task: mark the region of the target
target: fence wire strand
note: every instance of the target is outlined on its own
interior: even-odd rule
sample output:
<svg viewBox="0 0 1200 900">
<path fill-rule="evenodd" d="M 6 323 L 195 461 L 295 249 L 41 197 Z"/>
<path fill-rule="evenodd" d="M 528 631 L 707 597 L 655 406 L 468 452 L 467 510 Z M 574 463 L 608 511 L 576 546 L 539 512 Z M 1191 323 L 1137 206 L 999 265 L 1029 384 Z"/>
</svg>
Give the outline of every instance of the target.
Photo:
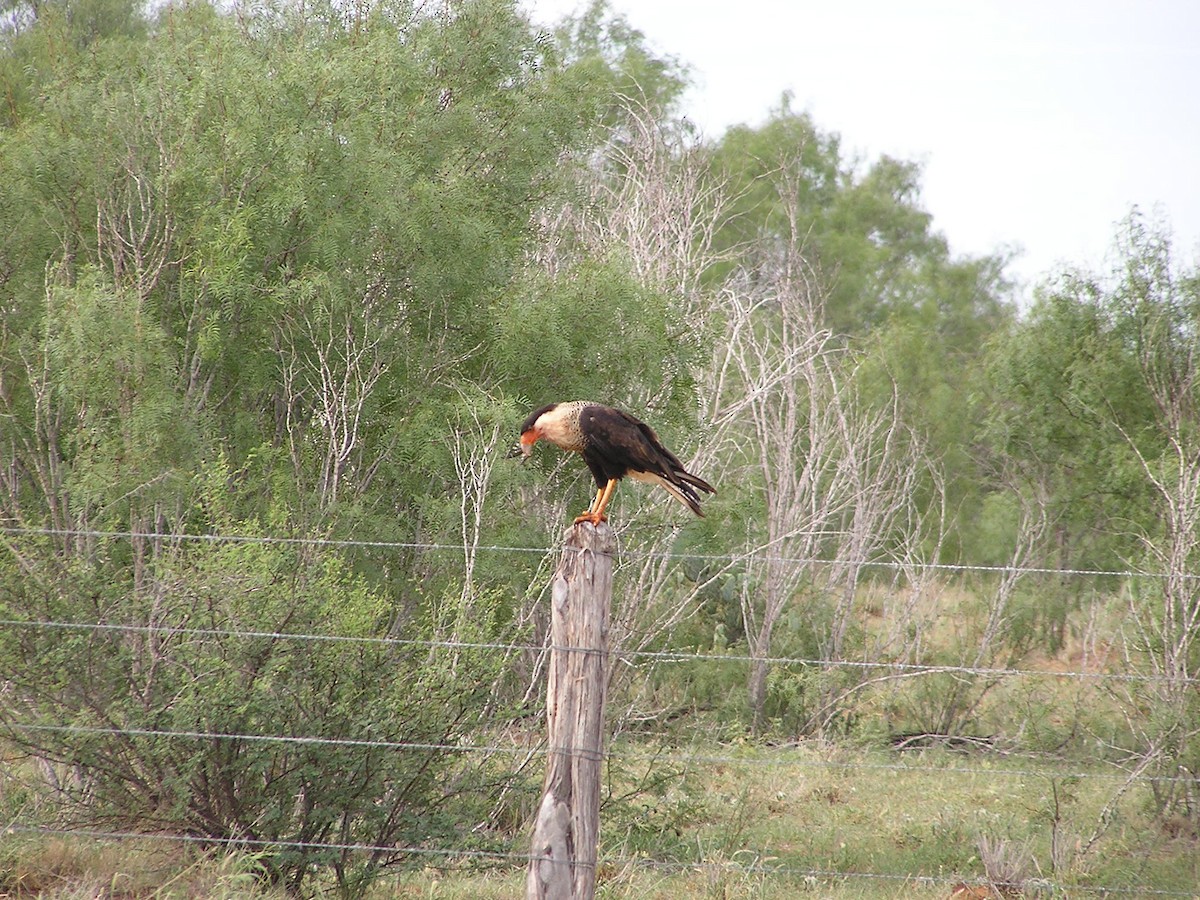
<svg viewBox="0 0 1200 900">
<path fill-rule="evenodd" d="M 803 757 L 797 745 L 795 755 L 784 755 L 790 749 L 787 745 L 774 748 L 774 755 L 767 757 L 704 752 L 684 753 L 674 751 L 650 752 L 622 747 L 608 748 L 602 757 L 630 764 L 672 764 L 680 767 L 709 766 L 816 769 L 828 771 L 865 771 L 905 773 L 921 776 L 955 775 L 996 777 L 1095 780 L 1132 783 L 1200 785 L 1200 775 L 1150 775 L 1128 772 L 1053 771 L 1026 768 L 918 765 L 864 762 L 853 760 L 822 760 Z M 238 741 L 253 743 L 408 751 L 451 754 L 514 755 L 526 757 L 557 754 L 593 758 L 592 754 L 569 747 L 550 747 L 541 742 L 528 745 L 502 745 L 392 741 L 386 740 L 254 734 L 193 730 L 148 729 L 16 722 L 3 722 L 0 727 L 15 732 L 94 736 L 133 737 L 207 741 Z"/>
<path fill-rule="evenodd" d="M 549 556 L 564 552 L 564 548 L 555 547 L 359 539 L 344 539 L 292 536 L 180 533 L 56 528 L 21 526 L 0 526 L 0 533 L 16 536 L 39 537 L 83 537 L 97 539 L 155 540 L 170 543 L 192 542 L 306 546 L 351 549 L 417 550 L 432 552 L 487 552 Z M 642 549 L 635 555 L 647 558 L 729 563 L 752 560 L 756 561 L 818 565 L 842 565 L 850 563 L 860 567 L 896 570 L 909 568 L 960 573 L 1003 574 L 1033 574 L 1069 577 L 1136 578 L 1159 579 L 1174 577 L 1171 573 L 1130 569 L 1097 569 L 926 562 L 910 566 L 891 560 L 845 560 L 840 558 L 780 556 L 762 550 L 725 554 L 693 553 L 664 550 Z M 1177 577 L 1200 580 L 1200 574 L 1183 573 Z"/>
<path fill-rule="evenodd" d="M 590 654 L 606 652 L 609 657 L 627 661 L 646 660 L 658 662 L 747 663 L 758 662 L 773 666 L 799 665 L 832 669 L 852 669 L 882 671 L 908 675 L 945 674 L 989 678 L 1036 678 L 1143 683 L 1200 684 L 1200 677 L 1073 670 L 1047 670 L 853 660 L 831 660 L 812 657 L 758 656 L 715 651 L 679 650 L 613 650 L 609 651 L 545 644 L 540 645 L 512 642 L 481 642 L 229 629 L 203 628 L 162 625 L 10 619 L 0 619 L 0 627 L 140 633 L 174 636 L 324 642 L 458 650 L 540 653 L 550 651 Z"/>
</svg>

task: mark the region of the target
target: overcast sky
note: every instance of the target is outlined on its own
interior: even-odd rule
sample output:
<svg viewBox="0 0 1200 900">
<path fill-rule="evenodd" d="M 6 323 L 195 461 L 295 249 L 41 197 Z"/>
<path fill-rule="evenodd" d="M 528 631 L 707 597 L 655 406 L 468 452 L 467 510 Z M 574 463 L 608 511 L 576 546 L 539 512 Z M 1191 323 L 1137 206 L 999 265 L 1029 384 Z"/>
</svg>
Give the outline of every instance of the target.
<svg viewBox="0 0 1200 900">
<path fill-rule="evenodd" d="M 980 254 L 1008 245 L 1023 250 L 1010 272 L 1030 284 L 1064 264 L 1101 267 L 1111 247 L 1116 225 L 1134 205 L 1161 215 L 1174 231 L 1176 262 L 1194 264 L 1200 259 L 1200 1 L 1184 0 L 739 0 L 719 3 L 700 0 L 611 0 L 609 5 L 645 34 L 652 48 L 689 64 L 697 87 L 686 99 L 684 113 L 713 138 L 731 124 L 760 124 L 785 90 L 793 92 L 793 109 L 809 111 L 820 129 L 840 134 L 844 151 L 870 160 L 884 153 L 923 164 L 923 203 L 955 253 Z M 582 0 L 521 0 L 537 22 L 550 23 L 583 6 Z"/>
</svg>

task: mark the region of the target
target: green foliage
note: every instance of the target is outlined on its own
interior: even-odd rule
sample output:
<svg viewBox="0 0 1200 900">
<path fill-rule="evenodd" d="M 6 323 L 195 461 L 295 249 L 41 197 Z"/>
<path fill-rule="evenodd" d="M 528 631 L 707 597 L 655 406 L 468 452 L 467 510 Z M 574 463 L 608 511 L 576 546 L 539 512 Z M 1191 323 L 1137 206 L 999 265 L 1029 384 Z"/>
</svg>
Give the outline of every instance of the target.
<svg viewBox="0 0 1200 900">
<path fill-rule="evenodd" d="M 690 395 L 689 347 L 679 339 L 684 327 L 666 298 L 648 291 L 611 263 L 586 263 L 551 282 L 538 276 L 501 301 L 495 310 L 496 330 L 488 348 L 492 370 L 506 372 L 513 389 L 536 405 L 559 398 L 607 398 L 626 405 L 639 394 L 651 396 L 667 415 Z"/>
<path fill-rule="evenodd" d="M 920 207 L 920 169 L 916 164 L 884 157 L 863 168 L 844 157 L 839 135 L 823 132 L 808 114 L 793 111 L 788 94 L 760 128 L 734 127 L 715 144 L 713 167 L 728 176 L 732 206 L 717 239 L 718 249 L 733 252 L 733 263 L 715 270 L 717 279 L 723 279 L 747 247 L 794 239 L 803 258 L 827 281 L 826 321 L 836 334 L 859 335 L 875 330 L 894 318 L 910 322 L 918 319 L 927 330 L 945 332 L 946 343 L 961 354 L 968 335 L 962 332 L 986 333 L 1003 314 L 1007 286 L 1001 277 L 1002 259 L 952 260 L 944 238 L 931 228 L 931 216 Z M 789 221 L 793 214 L 801 228 L 792 236 Z"/>
<path fill-rule="evenodd" d="M 325 842 L 403 847 L 450 835 L 462 821 L 449 810 L 463 770 L 448 749 L 475 725 L 494 663 L 482 654 L 455 653 L 453 668 L 437 654 L 415 653 L 377 638 L 389 630 L 390 605 L 331 554 L 300 545 L 257 542 L 258 525 L 225 519 L 221 530 L 242 541 L 175 545 L 128 584 L 121 544 L 102 545 L 93 560 L 58 570 L 29 546 L 22 551 L 42 577 L 5 580 L 2 616 L 31 621 L 99 623 L 113 630 L 6 628 L 0 658 L 22 700 L 20 723 L 5 722 L 5 740 L 80 771 L 84 780 L 65 784 L 60 795 L 67 816 L 120 829 L 152 829 L 246 843 L 249 850 L 263 850 L 262 864 L 273 879 L 295 891 L 317 866 L 330 866 L 343 886 L 352 886 L 404 853 L 360 854 L 287 845 Z M 221 497 L 209 494 L 204 501 L 215 509 Z M 147 548 L 135 541 L 134 553 L 145 558 Z"/>
<path fill-rule="evenodd" d="M 79 410 L 78 422 L 61 447 L 71 472 L 66 487 L 77 505 L 95 510 L 102 521 L 129 521 L 128 506 L 136 501 L 146 504 L 178 494 L 177 482 L 197 460 L 199 436 L 175 388 L 177 378 L 167 337 L 141 301 L 128 290 L 115 289 L 96 271 L 85 271 L 73 286 L 49 286 L 45 326 L 45 358 L 54 378 L 58 399 L 64 407 Z"/>
<path fill-rule="evenodd" d="M 676 58 L 657 54 L 648 47 L 643 33 L 632 27 L 624 17 L 614 12 L 605 0 L 591 0 L 578 15 L 566 18 L 557 28 L 557 36 L 568 59 L 583 65 L 591 65 L 597 73 L 605 73 L 609 85 L 606 93 L 611 97 L 603 116 L 607 125 L 620 125 L 622 113 L 622 98 L 630 99 L 647 109 L 666 111 L 673 109 L 688 85 L 687 67 Z"/>
<path fill-rule="evenodd" d="M 1016 329 L 992 342 L 987 363 L 988 413 L 983 434 L 993 469 L 1022 490 L 1038 489 L 1047 497 L 1057 529 L 1058 565 L 1081 568 L 1119 568 L 1140 555 L 1142 537 L 1159 534 L 1160 522 L 1139 456 L 1158 460 L 1167 448 L 1163 412 L 1153 393 L 1156 379 L 1167 385 L 1187 382 L 1182 366 L 1193 341 L 1198 305 L 1191 275 L 1170 279 L 1169 244 L 1134 217 L 1127 226 L 1128 242 L 1119 269 L 1110 280 L 1075 272 L 1044 288 L 1028 318 Z"/>
<path fill-rule="evenodd" d="M 154 361 L 156 395 L 136 401 L 136 414 L 184 425 L 139 449 L 140 468 L 126 471 L 131 484 L 158 483 L 220 452 L 264 491 L 240 493 L 247 515 L 265 513 L 268 495 L 291 505 L 294 517 L 317 529 L 366 528 L 379 537 L 436 537 L 452 524 L 439 507 L 459 486 L 438 436 L 452 429 L 454 400 L 463 391 L 501 398 L 511 429 L 526 405 L 575 371 L 579 395 L 615 399 L 656 394 L 666 406 L 687 390 L 687 381 L 666 381 L 686 368 L 664 328 L 675 327 L 665 305 L 616 269 L 589 271 L 554 285 L 524 271 L 533 213 L 557 189 L 560 154 L 587 138 L 611 77 L 595 57 L 564 64 L 556 44 L 531 32 L 509 3 L 480 1 L 456 5 L 451 15 L 429 15 L 389 1 L 356 9 L 353 19 L 332 8 L 282 6 L 227 17 L 205 3 L 164 7 L 147 33 L 102 38 L 88 53 L 51 53 L 66 25 L 47 15 L 12 36 L 4 62 L 13 100 L 0 168 L 6 190 L 0 200 L 0 295 L 6 310 L 0 356 L 14 428 L 33 421 L 32 353 L 52 350 L 30 338 L 70 330 L 69 292 L 109 292 L 129 319 L 144 375 Z M 89 440 L 73 432 L 84 402 L 81 385 L 52 393 L 56 431 L 46 443 L 84 447 Z M 46 368 L 50 381 L 71 380 L 86 359 L 108 359 L 113 351 L 92 345 L 109 327 L 102 317 L 72 336 L 73 369 Z M 81 471 L 100 451 L 70 457 L 70 485 L 109 483 L 110 470 Z M 129 441 L 140 427 L 115 421 L 109 403 L 99 414 Z M 147 452 L 163 438 L 188 442 L 187 452 Z M 363 404 L 332 418 L 324 404 L 348 399 Z M 334 446 L 353 413 L 353 447 Z M 591 337 L 584 347 L 572 317 L 587 318 Z M 100 365 L 87 378 L 108 379 Z M 38 520 L 36 504 L 22 516 Z"/>
<path fill-rule="evenodd" d="M 472 652 L 419 654 L 378 640 L 387 634 L 486 640 L 507 634 L 524 572 L 483 560 L 473 582 L 435 555 L 257 542 L 262 535 L 346 535 L 426 541 L 459 537 L 458 498 L 465 489 L 451 450 L 491 464 L 524 411 L 518 396 L 556 375 L 508 370 L 513 358 L 536 358 L 542 318 L 568 333 L 570 318 L 611 300 L 622 316 L 596 350 L 625 351 L 626 377 L 601 377 L 602 362 L 577 343 L 549 362 L 582 373 L 580 395 L 615 395 L 663 385 L 670 316 L 657 313 L 644 338 L 635 317 L 661 303 L 617 270 L 544 286 L 551 302 L 519 332 L 503 319 L 536 278 L 525 275 L 534 212 L 557 190 L 559 157 L 588 138 L 609 77 L 594 61 L 571 65 L 504 0 L 462 2 L 435 14 L 389 0 L 357 7 L 275 5 L 227 14 L 205 3 L 162 6 L 148 25 L 121 4 L 43 5 L 4 35 L 0 63 L 5 101 L 0 139 L 0 445 L 13 481 L 0 503 L 4 523 L 66 530 L 66 535 L 7 538 L 0 587 L 5 618 L 113 626 L 115 630 L 6 630 L 0 651 L 5 670 L 21 670 L 3 714 L 13 743 L 83 774 L 64 808 L 93 822 L 237 840 L 411 845 L 440 840 L 479 811 L 457 793 L 480 778 L 442 749 L 399 749 L 370 741 L 451 745 L 501 699 L 481 691 L 502 676 Z M 270 876 L 293 889 L 322 867 L 347 891 L 402 854 L 271 849 Z M 488 507 L 479 541 L 512 526 Z M 509 501 L 519 474 L 497 469 L 497 496 Z M 247 539 L 208 543 L 179 540 L 183 532 Z M 128 541 L 90 537 L 94 529 L 136 532 Z M 68 732 L 29 729 L 45 723 L 71 724 Z M 337 640 L 300 641 L 289 634 L 327 635 Z"/>
</svg>

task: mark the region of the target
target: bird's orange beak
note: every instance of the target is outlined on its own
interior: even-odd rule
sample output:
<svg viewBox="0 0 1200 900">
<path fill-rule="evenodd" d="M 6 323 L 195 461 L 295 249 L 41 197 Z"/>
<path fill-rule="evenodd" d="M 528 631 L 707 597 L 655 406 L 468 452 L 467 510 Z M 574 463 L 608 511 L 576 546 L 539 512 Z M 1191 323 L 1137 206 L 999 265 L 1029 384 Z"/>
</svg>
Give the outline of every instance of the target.
<svg viewBox="0 0 1200 900">
<path fill-rule="evenodd" d="M 519 449 L 522 460 L 527 459 L 531 456 L 533 445 L 536 443 L 540 436 L 536 429 L 531 429 L 522 433 L 520 438 Z"/>
</svg>

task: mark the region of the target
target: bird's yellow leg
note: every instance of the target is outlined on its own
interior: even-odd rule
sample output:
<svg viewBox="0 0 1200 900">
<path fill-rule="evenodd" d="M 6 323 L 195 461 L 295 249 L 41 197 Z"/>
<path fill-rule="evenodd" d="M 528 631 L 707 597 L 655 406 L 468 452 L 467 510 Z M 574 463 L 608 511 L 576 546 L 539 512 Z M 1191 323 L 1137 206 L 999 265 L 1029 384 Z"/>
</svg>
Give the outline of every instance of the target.
<svg viewBox="0 0 1200 900">
<path fill-rule="evenodd" d="M 604 511 L 610 500 L 617 483 L 617 479 L 610 479 L 604 487 L 598 491 L 596 497 L 588 511 L 575 519 L 575 523 L 588 522 L 596 525 L 605 520 Z"/>
<path fill-rule="evenodd" d="M 575 518 L 574 524 L 578 524 L 587 521 L 594 524 L 598 521 L 594 517 L 594 511 L 601 500 L 604 488 L 598 488 L 596 495 L 588 509 L 582 514 Z"/>
<path fill-rule="evenodd" d="M 604 511 L 609 502 L 617 484 L 617 479 L 610 479 L 598 498 L 599 502 L 594 511 L 594 516 L 600 521 L 605 521 Z"/>
</svg>

